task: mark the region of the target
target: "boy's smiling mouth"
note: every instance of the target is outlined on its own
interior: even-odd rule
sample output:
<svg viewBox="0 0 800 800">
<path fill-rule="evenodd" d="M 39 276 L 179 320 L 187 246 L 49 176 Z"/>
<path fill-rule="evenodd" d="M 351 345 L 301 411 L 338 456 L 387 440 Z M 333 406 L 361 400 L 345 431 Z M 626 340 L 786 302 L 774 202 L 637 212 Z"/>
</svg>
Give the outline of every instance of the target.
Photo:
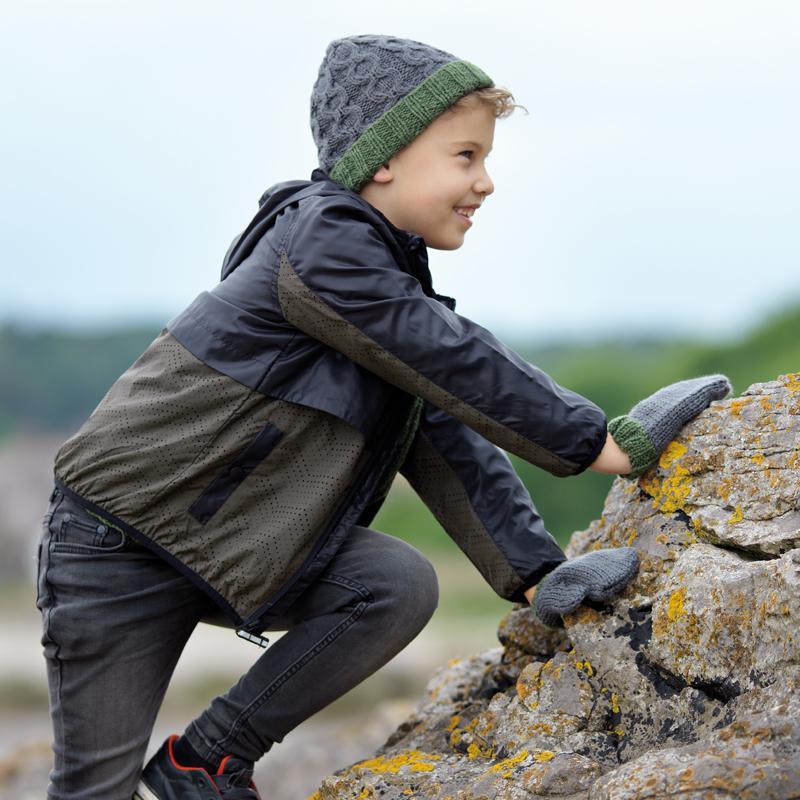
<svg viewBox="0 0 800 800">
<path fill-rule="evenodd" d="M 462 219 L 466 221 L 471 225 L 472 223 L 471 218 L 479 206 L 474 204 L 473 206 L 455 207 L 454 210 Z"/>
</svg>

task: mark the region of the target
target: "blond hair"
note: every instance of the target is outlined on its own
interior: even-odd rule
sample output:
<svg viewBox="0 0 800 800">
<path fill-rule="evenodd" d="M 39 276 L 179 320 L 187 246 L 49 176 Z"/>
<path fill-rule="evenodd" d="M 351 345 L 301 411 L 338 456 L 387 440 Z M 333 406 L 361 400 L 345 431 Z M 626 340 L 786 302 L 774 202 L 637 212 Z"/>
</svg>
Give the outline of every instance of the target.
<svg viewBox="0 0 800 800">
<path fill-rule="evenodd" d="M 527 109 L 523 106 L 515 103 L 513 94 L 508 90 L 502 87 L 493 87 L 495 86 L 478 89 L 470 92 L 459 99 L 454 105 L 457 106 L 467 104 L 471 98 L 492 108 L 495 118 L 504 118 L 510 116 L 515 109 L 519 108 L 527 113 Z"/>
</svg>

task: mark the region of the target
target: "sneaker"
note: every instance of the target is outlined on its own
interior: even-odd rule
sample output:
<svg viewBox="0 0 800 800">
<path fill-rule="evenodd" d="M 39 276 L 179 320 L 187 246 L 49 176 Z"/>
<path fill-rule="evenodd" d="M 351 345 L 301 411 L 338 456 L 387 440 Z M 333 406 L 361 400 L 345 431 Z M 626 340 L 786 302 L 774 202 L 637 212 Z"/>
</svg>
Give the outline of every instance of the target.
<svg viewBox="0 0 800 800">
<path fill-rule="evenodd" d="M 173 743 L 179 737 L 173 734 L 163 744 L 146 766 L 133 796 L 133 800 L 261 800 L 259 793 L 251 779 L 253 770 L 252 763 L 230 756 L 224 756 L 216 773 L 212 775 L 203 768 L 180 766 L 174 758 Z"/>
</svg>

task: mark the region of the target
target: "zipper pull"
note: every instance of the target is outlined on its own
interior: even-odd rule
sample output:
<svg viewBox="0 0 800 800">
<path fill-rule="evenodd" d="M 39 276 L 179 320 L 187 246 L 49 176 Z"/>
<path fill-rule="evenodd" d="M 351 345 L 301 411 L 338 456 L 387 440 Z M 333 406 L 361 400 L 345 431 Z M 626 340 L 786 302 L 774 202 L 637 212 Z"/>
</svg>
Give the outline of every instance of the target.
<svg viewBox="0 0 800 800">
<path fill-rule="evenodd" d="M 236 632 L 237 636 L 247 641 L 255 644 L 266 649 L 269 643 L 269 639 L 256 634 L 251 633 L 242 629 L 238 629 Z"/>
</svg>

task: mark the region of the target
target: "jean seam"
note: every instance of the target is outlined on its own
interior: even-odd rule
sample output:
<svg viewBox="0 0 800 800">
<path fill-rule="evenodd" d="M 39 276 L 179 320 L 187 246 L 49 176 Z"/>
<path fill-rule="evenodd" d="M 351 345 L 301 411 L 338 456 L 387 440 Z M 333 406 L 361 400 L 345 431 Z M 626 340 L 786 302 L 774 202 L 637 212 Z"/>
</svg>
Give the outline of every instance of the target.
<svg viewBox="0 0 800 800">
<path fill-rule="evenodd" d="M 326 633 L 314 646 L 310 648 L 290 665 L 279 675 L 241 711 L 231 727 L 230 732 L 210 748 L 209 755 L 214 759 L 219 759 L 225 755 L 225 748 L 230 741 L 234 740 L 243 726 L 281 686 L 342 634 L 361 616 L 369 605 L 369 601 L 362 601 L 356 606 L 348 617 Z M 360 595 L 362 591 L 371 596 L 368 589 L 360 584 L 356 584 Z M 338 580 L 329 580 L 329 578 L 343 576 L 328 576 L 322 580 L 337 584 Z M 347 578 L 346 583 L 352 582 Z"/>
<path fill-rule="evenodd" d="M 50 552 L 55 553 L 65 553 L 89 555 L 99 555 L 120 553 L 125 551 L 128 542 L 124 542 L 111 548 L 107 548 L 100 546 L 67 542 L 54 542 Z"/>
<path fill-rule="evenodd" d="M 49 578 L 51 566 L 51 546 L 53 542 L 53 533 L 48 522 L 46 534 L 40 544 L 40 548 L 47 547 L 46 562 L 42 579 L 43 588 L 42 601 L 46 598 L 47 606 L 42 608 L 43 638 L 52 643 L 54 648 L 53 660 L 58 662 L 59 645 L 51 636 L 50 616 L 56 602 L 55 593 Z M 50 522 L 65 498 L 62 492 L 57 499 L 53 508 Z M 40 581 L 39 576 L 41 569 L 41 551 L 40 553 L 40 561 L 37 572 L 37 607 L 39 602 L 38 589 Z"/>
<path fill-rule="evenodd" d="M 338 585 L 356 592 L 362 599 L 368 602 L 374 602 L 374 597 L 371 591 L 364 585 L 346 576 L 333 573 L 329 573 L 319 578 L 319 582 L 324 582 Z"/>
</svg>

